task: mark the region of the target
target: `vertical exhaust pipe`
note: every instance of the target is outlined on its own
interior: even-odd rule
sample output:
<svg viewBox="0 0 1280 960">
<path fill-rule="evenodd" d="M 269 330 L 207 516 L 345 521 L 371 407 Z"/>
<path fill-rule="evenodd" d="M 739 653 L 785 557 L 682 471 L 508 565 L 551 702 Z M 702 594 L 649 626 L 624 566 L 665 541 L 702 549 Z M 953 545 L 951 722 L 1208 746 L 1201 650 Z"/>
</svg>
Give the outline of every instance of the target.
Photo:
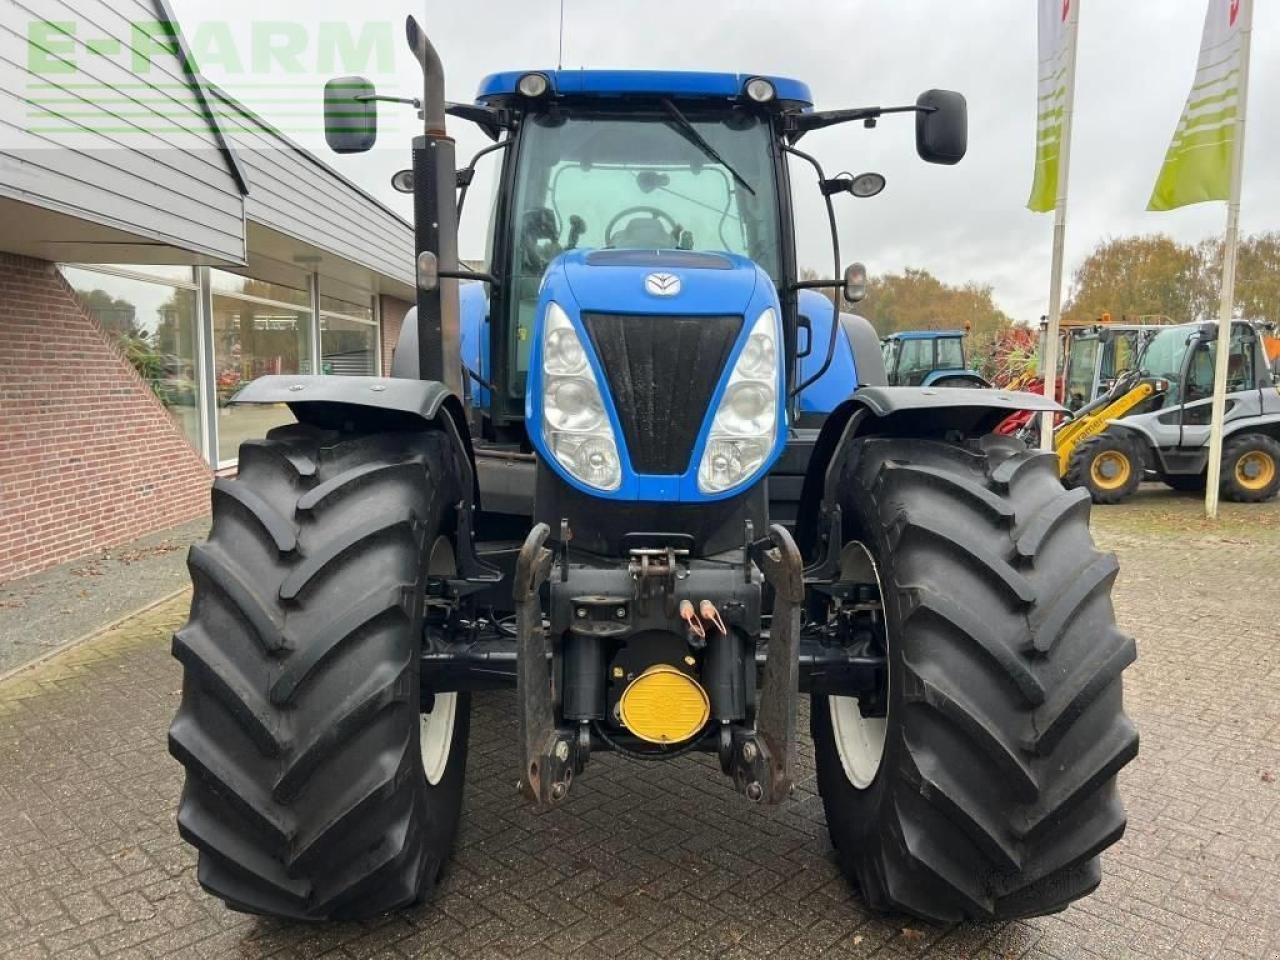
<svg viewBox="0 0 1280 960">
<path fill-rule="evenodd" d="M 447 135 L 443 68 L 440 57 L 417 20 L 410 15 L 406 23 L 408 42 L 423 71 L 422 115 L 425 133 L 413 140 L 415 259 L 426 251 L 435 254 L 440 279 L 425 290 L 422 281 L 417 284 L 418 364 L 420 378 L 442 382 L 456 395 L 462 397 L 458 280 L 447 276 L 458 271 L 457 236 L 455 142 Z"/>
</svg>

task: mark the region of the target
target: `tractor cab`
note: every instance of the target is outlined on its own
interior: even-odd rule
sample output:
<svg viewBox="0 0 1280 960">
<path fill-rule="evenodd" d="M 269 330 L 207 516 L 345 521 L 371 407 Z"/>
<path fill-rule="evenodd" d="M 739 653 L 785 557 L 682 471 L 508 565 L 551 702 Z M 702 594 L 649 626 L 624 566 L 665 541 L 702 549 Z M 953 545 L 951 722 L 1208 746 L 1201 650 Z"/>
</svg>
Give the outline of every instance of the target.
<svg viewBox="0 0 1280 960">
<path fill-rule="evenodd" d="M 882 352 L 888 384 L 895 386 L 989 387 L 990 383 L 978 373 L 968 367 L 966 344 L 968 330 L 920 330 L 893 333 L 882 339 Z"/>
<path fill-rule="evenodd" d="M 1123 374 L 1138 369 L 1139 357 L 1146 346 L 1165 326 L 1152 324 L 1112 324 L 1105 318 L 1097 323 L 1063 328 L 1063 338 L 1065 345 L 1061 351 L 1063 366 L 1059 380 L 1061 399 L 1068 410 L 1074 412 L 1106 394 Z"/>
</svg>

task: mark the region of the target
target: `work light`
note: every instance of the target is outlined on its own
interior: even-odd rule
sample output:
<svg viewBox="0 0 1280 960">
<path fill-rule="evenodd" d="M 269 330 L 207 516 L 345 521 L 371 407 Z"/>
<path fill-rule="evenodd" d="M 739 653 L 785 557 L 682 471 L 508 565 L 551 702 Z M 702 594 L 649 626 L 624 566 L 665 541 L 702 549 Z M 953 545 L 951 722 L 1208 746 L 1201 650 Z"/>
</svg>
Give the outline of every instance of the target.
<svg viewBox="0 0 1280 960">
<path fill-rule="evenodd" d="M 535 98 L 543 96 L 549 88 L 549 82 L 545 74 L 533 72 L 522 75 L 517 84 L 517 90 L 523 96 L 530 98 Z"/>
<path fill-rule="evenodd" d="M 772 82 L 765 78 L 757 77 L 748 80 L 745 86 L 745 92 L 748 98 L 757 103 L 763 104 L 773 101 L 776 96 L 776 91 Z"/>
</svg>

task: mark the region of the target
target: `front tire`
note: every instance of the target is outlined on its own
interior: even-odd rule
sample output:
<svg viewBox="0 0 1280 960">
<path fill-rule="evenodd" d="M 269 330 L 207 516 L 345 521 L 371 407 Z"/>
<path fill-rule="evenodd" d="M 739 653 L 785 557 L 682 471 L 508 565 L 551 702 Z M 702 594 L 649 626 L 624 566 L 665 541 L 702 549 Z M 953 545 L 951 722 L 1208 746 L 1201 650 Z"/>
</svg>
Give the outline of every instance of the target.
<svg viewBox="0 0 1280 960">
<path fill-rule="evenodd" d="M 193 546 L 189 560 L 194 589 L 190 619 L 174 636 L 173 651 L 184 667 L 182 700 L 170 731 L 170 751 L 187 769 L 177 822 L 181 836 L 199 850 L 199 883 L 238 911 L 302 919 L 366 917 L 423 899 L 434 883 L 451 847 L 460 811 L 470 706 L 464 695 L 420 696 L 419 662 L 428 569 L 447 543 L 447 440 L 435 430 L 358 435 L 294 424 L 242 445 L 237 479 L 215 481 L 209 541 Z"/>
<path fill-rule="evenodd" d="M 1137 489 L 1143 474 L 1142 459 L 1134 443 L 1120 434 L 1108 431 L 1081 442 L 1071 454 L 1063 484 L 1069 488 L 1082 488 L 1088 491 L 1094 503 L 1107 505 L 1119 503 L 1129 498 Z"/>
<path fill-rule="evenodd" d="M 880 582 L 887 636 L 888 688 L 882 748 L 873 766 L 850 764 L 848 700 L 815 694 L 810 712 L 819 787 L 838 861 L 872 908 L 905 912 L 939 922 L 1003 919 L 1052 913 L 1093 890 L 1100 881 L 1099 853 L 1123 836 L 1126 820 L 1116 787 L 1116 773 L 1137 754 L 1137 732 L 1122 710 L 1121 672 L 1135 657 L 1135 643 L 1116 628 L 1109 592 L 1118 567 L 1114 558 L 1094 550 L 1088 530 L 1088 496 L 1061 488 L 1053 455 L 1030 452 L 1018 442 L 995 437 L 963 446 L 926 440 L 864 439 L 842 481 L 841 501 L 847 537 L 865 546 Z"/>
<path fill-rule="evenodd" d="M 1229 438 L 1224 445 L 1220 489 L 1226 499 L 1236 502 L 1263 502 L 1274 498 L 1280 490 L 1280 442 L 1265 434 L 1250 433 Z"/>
</svg>

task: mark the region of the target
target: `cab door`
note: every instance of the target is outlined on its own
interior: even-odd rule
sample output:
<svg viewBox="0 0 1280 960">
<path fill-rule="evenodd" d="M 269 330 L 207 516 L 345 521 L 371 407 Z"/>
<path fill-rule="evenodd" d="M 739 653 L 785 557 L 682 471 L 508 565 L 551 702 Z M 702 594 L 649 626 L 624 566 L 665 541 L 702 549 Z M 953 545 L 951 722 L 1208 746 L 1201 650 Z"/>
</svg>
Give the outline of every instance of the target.
<svg viewBox="0 0 1280 960">
<path fill-rule="evenodd" d="M 1187 354 L 1183 376 L 1183 403 L 1180 409 L 1180 447 L 1193 449 L 1207 445 L 1209 437 L 1214 379 L 1218 341 L 1199 340 Z M 1241 392 L 1259 389 L 1254 363 L 1255 349 L 1254 332 L 1248 325 L 1238 324 L 1233 327 L 1229 348 L 1225 423 L 1235 418 Z"/>
</svg>

